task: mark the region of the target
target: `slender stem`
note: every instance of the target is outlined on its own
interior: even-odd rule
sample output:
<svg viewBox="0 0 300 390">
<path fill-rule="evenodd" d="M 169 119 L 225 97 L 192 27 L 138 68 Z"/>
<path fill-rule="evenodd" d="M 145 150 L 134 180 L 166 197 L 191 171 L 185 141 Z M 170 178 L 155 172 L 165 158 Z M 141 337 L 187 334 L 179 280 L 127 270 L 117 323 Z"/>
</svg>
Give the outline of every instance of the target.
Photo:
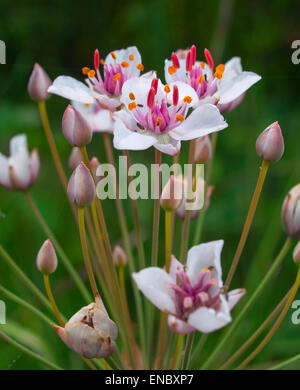
<svg viewBox="0 0 300 390">
<path fill-rule="evenodd" d="M 64 327 L 65 323 L 59 311 L 57 306 L 52 292 L 50 283 L 49 276 L 50 275 L 43 275 L 44 283 L 45 287 L 48 298 L 52 306 L 54 312 L 58 321 L 59 321 L 60 325 Z"/>
<path fill-rule="evenodd" d="M 249 232 L 255 213 L 258 202 L 261 192 L 270 163 L 264 160 L 263 160 L 259 175 L 256 186 L 250 205 L 248 213 L 243 229 L 238 246 L 235 253 L 234 258 L 225 282 L 225 285 L 228 290 L 229 287 L 237 267 L 240 258 L 246 242 Z"/>
<path fill-rule="evenodd" d="M 166 272 L 169 272 L 170 267 L 171 253 L 171 222 L 172 212 L 168 211 L 166 211 L 165 214 L 165 260 Z"/>
<path fill-rule="evenodd" d="M 271 267 L 252 295 L 248 301 L 243 307 L 241 311 L 230 326 L 228 327 L 227 331 L 223 336 L 220 342 L 209 357 L 201 368 L 206 369 L 209 367 L 228 340 L 237 326 L 243 318 L 263 290 L 266 285 L 280 265 L 288 252 L 292 244 L 293 240 L 288 237 L 278 255 L 274 261 Z"/>
<path fill-rule="evenodd" d="M 68 258 L 44 219 L 41 214 L 32 197 L 29 192 L 24 192 L 24 195 L 32 211 L 38 222 L 42 228 L 46 236 L 50 238 L 55 248 L 67 270 L 70 274 L 82 295 L 88 303 L 91 301 L 91 297 L 89 293 L 77 272 L 74 268 L 71 262 Z"/>
<path fill-rule="evenodd" d="M 300 267 L 298 267 L 298 270 L 295 282 L 293 286 L 292 290 L 282 311 L 275 323 L 271 329 L 263 340 L 251 354 L 239 365 L 237 369 L 242 369 L 258 355 L 271 339 L 281 324 L 285 317 L 295 297 L 299 287 L 300 283 Z"/>
<path fill-rule="evenodd" d="M 34 359 L 38 361 L 52 369 L 57 370 L 63 370 L 63 368 L 62 368 L 43 357 L 36 353 L 32 351 L 28 348 L 9 337 L 7 334 L 0 330 L 0 337 L 4 340 L 12 345 L 18 349 L 22 352 L 28 355 Z"/>
<path fill-rule="evenodd" d="M 170 370 L 172 370 L 176 369 L 180 358 L 180 353 L 182 346 L 183 339 L 183 335 L 181 334 L 180 333 L 177 337 L 177 340 L 174 355 L 171 362 L 170 366 Z"/>
<path fill-rule="evenodd" d="M 153 223 L 152 240 L 152 249 L 151 262 L 151 266 L 157 266 L 158 255 L 159 235 L 159 231 L 160 209 L 160 200 L 158 196 L 157 199 L 154 199 Z M 159 169 L 162 162 L 162 156 L 161 152 L 156 149 L 155 150 L 155 164 L 157 164 Z M 158 175 L 158 179 L 157 186 L 158 184 L 157 193 L 160 194 L 161 190 L 161 174 L 160 169 Z"/>
<path fill-rule="evenodd" d="M 14 261 L 8 254 L 0 244 L 0 254 L 9 266 L 22 280 L 33 293 L 44 305 L 46 307 L 52 312 L 52 308 L 50 303 L 49 303 L 47 299 L 41 292 L 31 281 L 26 275 L 18 266 Z"/>
<path fill-rule="evenodd" d="M 181 369 L 183 370 L 187 370 L 189 366 L 191 354 L 194 338 L 194 333 L 192 333 L 187 336 L 186 343 L 185 351 L 182 363 L 182 365 Z"/>
<path fill-rule="evenodd" d="M 80 237 L 83 255 L 87 272 L 91 287 L 94 296 L 98 295 L 99 294 L 94 275 L 88 251 L 85 228 L 84 215 L 84 211 L 85 211 L 84 207 L 78 207 L 78 215 L 79 227 Z"/>
<path fill-rule="evenodd" d="M 167 314 L 161 311 L 160 316 L 160 326 L 158 338 L 158 345 L 157 354 L 155 362 L 155 369 L 161 369 L 162 367 L 163 360 L 166 341 L 167 320 Z"/>
<path fill-rule="evenodd" d="M 192 354 L 192 364 L 194 363 L 193 360 L 197 359 L 201 352 L 207 340 L 208 336 L 208 334 L 202 334 L 198 343 Z"/>
<path fill-rule="evenodd" d="M 297 354 L 297 355 L 282 362 L 269 368 L 269 370 L 279 370 L 285 367 L 290 364 L 298 361 L 299 359 L 300 361 L 300 354 Z"/>
<path fill-rule="evenodd" d="M 224 370 L 225 369 L 234 363 L 234 362 L 259 336 L 267 327 L 270 324 L 280 311 L 284 305 L 291 291 L 291 288 L 288 292 L 275 308 L 267 318 L 253 334 L 236 352 L 232 355 L 230 359 L 223 364 L 220 368 L 220 370 Z"/>
</svg>

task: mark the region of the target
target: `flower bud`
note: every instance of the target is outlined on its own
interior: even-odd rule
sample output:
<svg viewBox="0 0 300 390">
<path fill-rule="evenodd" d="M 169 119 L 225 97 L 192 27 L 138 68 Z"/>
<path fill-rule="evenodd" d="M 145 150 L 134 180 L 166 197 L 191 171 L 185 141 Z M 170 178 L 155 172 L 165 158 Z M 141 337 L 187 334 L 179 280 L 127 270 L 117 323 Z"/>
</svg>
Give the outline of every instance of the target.
<svg viewBox="0 0 300 390">
<path fill-rule="evenodd" d="M 176 178 L 172 175 L 162 190 L 160 202 L 162 209 L 163 207 L 165 211 L 173 211 L 177 209 L 182 201 L 183 195 L 183 183 L 181 179 Z"/>
<path fill-rule="evenodd" d="M 288 235 L 291 237 L 298 239 L 300 238 L 300 184 L 298 184 L 292 188 L 287 195 L 284 200 L 282 208 L 282 220 Z"/>
<path fill-rule="evenodd" d="M 91 170 L 92 171 L 95 182 L 97 185 L 104 177 L 104 173 L 102 169 L 99 161 L 98 158 L 94 157 L 93 157 L 90 162 Z"/>
<path fill-rule="evenodd" d="M 115 341 L 118 334 L 118 329 L 115 323 L 110 319 L 99 295 L 95 299 L 95 303 L 91 303 L 91 304 L 82 308 L 76 313 L 71 318 L 66 324 L 64 328 L 53 324 L 52 325 L 58 335 L 65 344 L 71 349 L 80 355 L 89 359 L 96 358 L 104 358 L 109 356 L 116 351 L 116 345 Z"/>
<path fill-rule="evenodd" d="M 206 163 L 211 159 L 212 155 L 212 148 L 210 139 L 208 135 L 206 135 L 196 140 L 195 149 L 195 163 Z"/>
<path fill-rule="evenodd" d="M 69 157 L 68 164 L 71 170 L 72 168 L 72 170 L 76 169 L 76 168 L 82 160 L 82 155 L 80 150 L 81 149 L 77 147 L 73 147 L 71 153 Z"/>
<path fill-rule="evenodd" d="M 62 128 L 64 136 L 69 143 L 73 146 L 82 146 L 86 145 L 90 143 L 92 139 L 92 130 L 90 125 L 86 118 L 76 109 L 70 105 L 68 105 L 63 115 L 62 122 Z"/>
<path fill-rule="evenodd" d="M 58 260 L 57 262 L 57 257 L 53 246 L 51 241 L 48 238 L 43 244 L 39 251 L 36 259 L 36 263 L 37 267 L 42 274 L 47 275 L 51 274 L 52 273 L 56 271 Z"/>
<path fill-rule="evenodd" d="M 32 100 L 37 101 L 43 101 L 48 99 L 51 95 L 51 94 L 47 92 L 48 89 L 52 83 L 52 82 L 48 75 L 41 66 L 37 63 L 34 64 L 33 70 L 30 76 L 27 89 L 30 96 Z"/>
<path fill-rule="evenodd" d="M 176 212 L 177 216 L 182 219 L 184 219 L 188 209 L 190 213 L 190 218 L 193 219 L 197 217 L 200 213 L 202 208 L 203 208 L 205 183 L 201 177 L 197 177 L 196 186 L 193 190 L 193 193 L 189 193 L 188 182 L 187 178 L 184 178 L 182 175 L 180 176 L 183 181 L 183 186 L 184 190 L 183 195 L 183 200 L 180 205 Z M 212 191 L 207 190 L 206 205 L 210 206 L 209 205 L 210 198 Z"/>
<path fill-rule="evenodd" d="M 300 240 L 295 247 L 293 253 L 293 259 L 296 264 L 300 267 Z"/>
<path fill-rule="evenodd" d="M 124 250 L 123 248 L 118 245 L 117 244 L 114 248 L 113 253 L 113 259 L 114 263 L 117 267 L 121 267 L 126 265 L 128 262 L 127 255 Z"/>
<path fill-rule="evenodd" d="M 263 160 L 271 162 L 275 162 L 279 160 L 282 156 L 284 152 L 284 142 L 280 126 L 279 126 L 278 122 L 274 122 L 274 123 L 264 130 L 257 139 L 256 144 L 256 149 L 257 153 Z"/>
<path fill-rule="evenodd" d="M 67 191 L 70 201 L 81 207 L 89 205 L 92 203 L 96 195 L 95 190 L 95 184 L 91 174 L 89 170 L 83 162 L 81 162 L 74 171 L 69 181 Z"/>
</svg>

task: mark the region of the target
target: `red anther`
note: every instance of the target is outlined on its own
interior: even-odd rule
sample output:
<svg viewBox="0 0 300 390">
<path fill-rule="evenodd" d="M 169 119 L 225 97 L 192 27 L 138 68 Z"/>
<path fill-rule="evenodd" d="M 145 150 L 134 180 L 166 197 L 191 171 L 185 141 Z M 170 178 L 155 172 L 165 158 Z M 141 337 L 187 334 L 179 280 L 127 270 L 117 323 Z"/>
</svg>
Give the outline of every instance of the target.
<svg viewBox="0 0 300 390">
<path fill-rule="evenodd" d="M 155 91 L 155 95 L 157 93 L 158 85 L 158 80 L 159 79 L 156 78 L 152 79 L 151 86 L 151 89 L 152 87 Z"/>
<path fill-rule="evenodd" d="M 156 92 L 154 88 L 155 87 L 151 87 L 148 94 L 147 101 L 147 106 L 151 109 L 153 107 L 155 99 Z"/>
<path fill-rule="evenodd" d="M 176 106 L 177 106 L 179 99 L 179 93 L 178 88 L 175 84 L 173 90 L 173 105 Z"/>
<path fill-rule="evenodd" d="M 172 62 L 174 67 L 178 69 L 179 67 L 180 69 L 180 65 L 177 55 L 173 52 L 171 56 Z"/>
<path fill-rule="evenodd" d="M 196 61 L 196 46 L 194 45 L 191 46 L 192 58 L 192 64 L 194 65 Z"/>
<path fill-rule="evenodd" d="M 206 60 L 211 70 L 212 69 L 214 68 L 214 62 L 211 54 L 209 50 L 207 49 L 205 49 L 204 52 Z"/>
<path fill-rule="evenodd" d="M 97 48 L 94 53 L 94 67 L 97 71 L 99 68 L 100 58 L 99 51 Z"/>
</svg>

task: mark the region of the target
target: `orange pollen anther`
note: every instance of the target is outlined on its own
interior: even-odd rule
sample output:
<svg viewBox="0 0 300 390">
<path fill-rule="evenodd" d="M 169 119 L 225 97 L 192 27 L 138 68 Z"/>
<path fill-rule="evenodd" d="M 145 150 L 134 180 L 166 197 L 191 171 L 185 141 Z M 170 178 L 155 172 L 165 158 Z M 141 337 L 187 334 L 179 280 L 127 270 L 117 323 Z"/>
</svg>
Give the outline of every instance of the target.
<svg viewBox="0 0 300 390">
<path fill-rule="evenodd" d="M 201 74 L 198 78 L 198 83 L 201 84 L 202 84 L 204 80 L 204 76 L 202 75 Z"/>
<path fill-rule="evenodd" d="M 134 102 L 128 104 L 128 109 L 131 111 L 137 107 L 136 103 Z"/>
<path fill-rule="evenodd" d="M 159 126 L 160 127 L 162 120 L 159 116 L 156 118 L 155 126 Z"/>
<path fill-rule="evenodd" d="M 192 102 L 192 98 L 189 96 L 185 96 L 183 100 L 185 103 L 191 103 Z"/>
<path fill-rule="evenodd" d="M 93 70 L 89 70 L 88 74 L 90 78 L 96 77 L 95 76 L 95 71 Z"/>
<path fill-rule="evenodd" d="M 136 65 L 137 69 L 139 69 L 141 71 L 145 70 L 144 69 L 144 68 L 143 64 L 140 63 Z"/>
<path fill-rule="evenodd" d="M 170 89 L 169 85 L 166 84 L 164 87 L 164 91 L 167 93 L 170 93 L 171 89 Z"/>
<path fill-rule="evenodd" d="M 110 53 L 113 59 L 116 60 L 117 56 L 116 56 L 115 52 L 111 51 L 113 52 Z"/>
<path fill-rule="evenodd" d="M 86 75 L 89 73 L 90 69 L 91 68 L 85 67 L 82 68 L 82 72 L 85 76 Z"/>
<path fill-rule="evenodd" d="M 87 108 L 91 105 L 87 103 L 83 105 L 86 107 Z"/>
<path fill-rule="evenodd" d="M 221 79 L 223 75 L 223 73 L 217 71 L 213 74 L 215 75 L 213 76 L 219 79 Z"/>
<path fill-rule="evenodd" d="M 125 68 L 129 67 L 129 63 L 127 61 L 123 61 L 121 64 L 122 67 Z"/>
<path fill-rule="evenodd" d="M 102 65 L 106 64 L 105 63 L 104 59 L 100 59 L 100 64 Z"/>
<path fill-rule="evenodd" d="M 202 60 L 200 63 L 201 68 L 204 69 L 205 65 L 205 64 Z"/>
<path fill-rule="evenodd" d="M 185 119 L 183 115 L 181 114 L 177 114 L 176 116 L 176 120 L 181 121 L 179 122 L 183 122 Z"/>
<path fill-rule="evenodd" d="M 223 64 L 219 64 L 216 68 L 216 72 L 218 72 L 223 73 L 225 69 L 225 66 Z"/>
<path fill-rule="evenodd" d="M 131 92 L 129 93 L 129 97 L 131 100 L 135 100 L 135 96 L 133 92 Z"/>
<path fill-rule="evenodd" d="M 116 82 L 120 79 L 121 75 L 122 74 L 118 73 L 113 76 L 113 80 Z"/>
<path fill-rule="evenodd" d="M 169 74 L 172 75 L 175 73 L 176 73 L 177 70 L 175 66 L 170 66 L 168 69 Z"/>
<path fill-rule="evenodd" d="M 135 58 L 133 54 L 130 54 L 129 56 L 129 60 L 132 61 L 134 61 Z"/>
</svg>

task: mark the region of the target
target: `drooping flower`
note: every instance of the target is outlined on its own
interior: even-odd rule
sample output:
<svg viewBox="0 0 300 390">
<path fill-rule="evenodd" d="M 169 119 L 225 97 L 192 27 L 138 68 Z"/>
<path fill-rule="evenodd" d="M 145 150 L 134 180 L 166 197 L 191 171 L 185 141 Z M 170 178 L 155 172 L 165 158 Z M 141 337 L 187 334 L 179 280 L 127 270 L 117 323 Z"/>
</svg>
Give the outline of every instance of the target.
<svg viewBox="0 0 300 390">
<path fill-rule="evenodd" d="M 26 135 L 22 134 L 14 137 L 10 140 L 10 156 L 7 157 L 0 153 L 0 185 L 1 185 L 9 189 L 26 190 L 34 184 L 38 177 L 40 166 L 38 151 L 35 149 L 29 154 Z"/>
<path fill-rule="evenodd" d="M 171 262 L 170 273 L 160 268 L 154 267 L 147 268 L 132 275 L 138 287 L 151 302 L 162 311 L 169 314 L 168 322 L 170 327 L 174 332 L 184 334 L 191 333 L 197 330 L 204 333 L 209 333 L 219 329 L 231 322 L 231 318 L 230 311 L 245 293 L 245 289 L 240 289 L 234 290 L 228 293 L 224 292 L 222 279 L 221 254 L 223 244 L 223 240 L 221 240 L 198 245 L 191 248 L 188 253 L 186 267 L 173 257 Z"/>
<path fill-rule="evenodd" d="M 90 359 L 95 358 L 104 358 L 114 353 L 116 349 L 116 345 L 115 341 L 118 334 L 118 329 L 115 323 L 110 319 L 101 299 L 98 295 L 93 303 L 84 307 L 74 314 L 66 324 L 64 328 L 56 325 L 52 325 L 60 338 L 68 347 L 80 355 Z"/>
<path fill-rule="evenodd" d="M 120 99 L 122 87 L 125 82 L 132 77 L 137 77 L 143 69 L 141 61 L 141 57 L 136 47 L 128 47 L 130 48 L 113 51 L 108 54 L 105 60 L 101 60 L 98 49 L 94 52 L 94 70 L 83 66 L 82 71 L 87 78 L 85 79 L 87 85 L 69 76 L 58 76 L 48 90 L 51 93 L 59 95 L 70 100 L 73 106 L 87 118 L 93 130 L 100 132 L 113 132 L 113 123 L 111 113 L 120 107 Z M 100 72 L 100 68 L 103 64 L 103 77 Z"/>
<path fill-rule="evenodd" d="M 211 104 L 205 104 L 198 107 L 188 116 L 188 110 L 198 104 L 199 99 L 194 89 L 190 86 L 182 82 L 178 82 L 164 86 L 158 78 L 151 78 L 141 77 L 139 78 L 132 78 L 123 85 L 121 101 L 125 106 L 125 110 L 117 111 L 114 115 L 115 120 L 114 133 L 114 146 L 116 149 L 139 150 L 145 150 L 152 146 L 164 153 L 171 155 L 177 155 L 180 149 L 180 141 L 194 139 L 213 132 L 221 130 L 227 127 L 227 124 L 217 108 Z"/>
<path fill-rule="evenodd" d="M 196 47 L 194 44 L 189 50 L 180 50 L 172 53 L 171 60 L 165 60 L 165 78 L 167 83 L 182 81 L 193 87 L 199 98 L 199 104 L 206 102 L 217 104 L 221 112 L 230 111 L 236 107 L 242 100 L 246 91 L 254 84 L 260 80 L 261 76 L 257 75 L 256 73 L 242 70 L 241 61 L 240 57 L 234 57 L 224 64 L 220 64 L 215 67 L 213 57 L 208 49 L 204 50 L 206 62 L 202 61 L 196 61 Z"/>
</svg>

